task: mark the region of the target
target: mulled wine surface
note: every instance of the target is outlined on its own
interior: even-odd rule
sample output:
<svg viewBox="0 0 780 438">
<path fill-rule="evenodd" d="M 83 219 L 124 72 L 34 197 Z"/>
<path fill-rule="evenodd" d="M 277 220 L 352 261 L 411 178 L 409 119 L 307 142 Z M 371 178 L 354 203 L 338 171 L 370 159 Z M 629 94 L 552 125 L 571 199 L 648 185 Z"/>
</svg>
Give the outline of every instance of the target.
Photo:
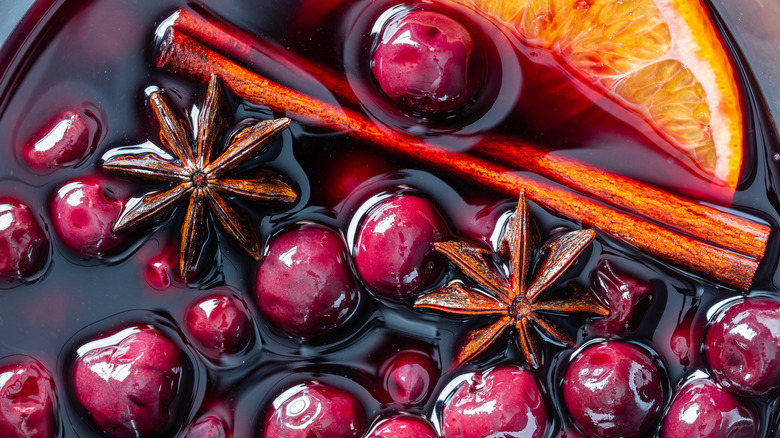
<svg viewBox="0 0 780 438">
<path fill-rule="evenodd" d="M 412 299 L 398 301 L 375 297 L 362 282 L 351 256 L 346 257 L 348 273 L 356 283 L 358 304 L 345 323 L 309 340 L 298 340 L 268 322 L 255 301 L 259 265 L 222 234 L 213 219 L 207 219 L 207 237 L 196 274 L 190 282 L 155 274 L 154 263 L 177 249 L 185 204 L 164 219 L 127 231 L 122 250 L 99 259 L 82 257 L 66 247 L 52 226 L 52 200 L 63 183 L 96 174 L 135 197 L 167 186 L 103 172 L 103 155 L 115 148 L 161 142 L 147 94 L 158 89 L 181 117 L 205 99 L 207 87 L 155 68 L 155 31 L 185 1 L 61 1 L 31 12 L 43 17 L 25 25 L 22 49 L 8 58 L 12 61 L 2 77 L 0 104 L 0 196 L 22 200 L 42 222 L 53 245 L 41 277 L 0 291 L 0 357 L 23 355 L 36 359 L 54 375 L 58 437 L 103 436 L 74 395 L 72 373 L 78 349 L 95 338 L 122 327 L 152 325 L 182 349 L 184 366 L 173 420 L 161 436 L 185 436 L 188 427 L 205 414 L 224 411 L 233 437 L 260 436 L 272 402 L 287 389 L 314 380 L 354 394 L 364 409 L 366 425 L 401 411 L 423 417 L 440 427 L 442 411 L 459 375 L 507 364 L 527 364 L 511 333 L 459 368 L 452 368 L 467 333 L 488 324 L 490 317 L 462 317 L 412 308 Z M 354 255 L 362 216 L 382 201 L 400 194 L 417 195 L 435 204 L 453 237 L 491 248 L 497 243 L 496 223 L 503 224 L 519 202 L 332 131 L 293 122 L 271 141 L 258 162 L 283 178 L 299 195 L 294 204 L 256 203 L 237 197 L 229 202 L 255 226 L 265 253 L 271 240 L 302 223 L 316 223 L 338 232 Z M 395 114 L 381 115 L 386 102 L 361 108 L 373 120 L 434 138 L 453 138 L 468 146 L 470 138 L 493 132 L 525 138 L 562 155 L 687 196 L 722 205 L 724 194 L 653 146 L 629 114 L 586 97 L 552 66 L 533 61 L 534 52 L 497 44 L 493 49 L 507 59 L 502 75 L 484 72 L 498 98 L 495 108 L 476 114 L 464 129 L 448 122 L 411 128 Z M 621 273 L 649 285 L 649 294 L 638 302 L 630 334 L 616 337 L 647 351 L 659 368 L 665 408 L 682 381 L 709 373 L 702 348 L 707 322 L 721 306 L 745 294 L 673 266 L 599 234 L 557 284 L 592 288 L 605 262 Z M 286 50 L 345 75 L 350 84 L 363 84 L 370 75 L 367 67 L 373 42 L 371 25 L 378 12 L 397 3 L 357 1 L 228 0 L 201 4 L 223 20 L 278 44 Z M 738 48 L 732 47 L 745 98 L 746 156 L 738 188 L 728 208 L 769 224 L 775 233 L 779 220 L 774 156 L 777 143 Z M 213 358 L 184 326 L 188 307 L 216 291 L 240 299 L 251 315 L 248 343 L 232 353 Z M 72 107 L 86 115 L 94 151 L 77 165 L 36 173 L 21 157 L 20 151 L 51 118 Z M 540 340 L 543 365 L 536 373 L 551 422 L 546 436 L 557 437 L 574 428 L 563 403 L 563 380 L 575 352 L 604 340 L 585 329 L 587 317 L 559 315 L 554 320 L 577 338 L 575 349 Z M 401 405 L 388 392 L 385 377 L 388 360 L 403 352 L 420 355 L 433 364 L 430 386 L 422 397 Z M 779 300 L 776 238 L 773 234 L 748 297 Z M 775 437 L 780 430 L 780 407 L 776 390 L 768 395 L 741 398 L 758 412 L 761 437 Z M 226 88 L 226 111 L 231 127 L 248 118 L 267 120 L 284 116 L 236 97 Z M 544 242 L 581 226 L 530 204 L 529 209 Z M 427 291 L 464 277 L 450 264 Z M 457 12 L 476 22 L 482 17 L 461 7 Z M 342 104 L 337 96 L 321 93 L 319 99 Z M 646 436 L 658 436 L 658 425 Z"/>
</svg>

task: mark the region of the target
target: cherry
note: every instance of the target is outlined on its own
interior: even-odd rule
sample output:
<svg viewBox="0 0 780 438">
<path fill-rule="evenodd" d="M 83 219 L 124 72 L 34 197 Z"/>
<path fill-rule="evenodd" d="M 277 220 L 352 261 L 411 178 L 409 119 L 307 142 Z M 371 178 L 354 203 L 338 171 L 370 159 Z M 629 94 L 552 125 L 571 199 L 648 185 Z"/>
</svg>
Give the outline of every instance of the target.
<svg viewBox="0 0 780 438">
<path fill-rule="evenodd" d="M 359 293 L 349 266 L 349 258 L 345 241 L 336 231 L 319 224 L 304 224 L 275 235 L 269 244 L 257 274 L 256 291 L 257 303 L 264 316 L 274 325 L 289 334 L 301 338 L 312 338 L 328 332 L 342 325 L 354 312 L 358 303 Z"/>
<path fill-rule="evenodd" d="M 589 346 L 580 352 L 567 369 L 563 383 L 563 398 L 571 419 L 585 435 L 607 438 L 627 438 L 643 435 L 657 425 L 664 405 L 664 391 L 659 371 L 649 354 L 637 346 L 625 342 L 609 341 Z"/>
<path fill-rule="evenodd" d="M 597 337 L 602 337 L 626 335 L 635 329 L 636 318 L 634 317 L 641 308 L 639 304 L 647 297 L 651 290 L 650 285 L 646 282 L 636 279 L 613 268 L 609 261 L 603 260 L 594 271 L 592 291 L 597 296 L 607 303 L 610 310 L 610 315 L 606 317 L 589 321 L 587 325 L 587 330 L 590 335 Z"/>
<path fill-rule="evenodd" d="M 432 203 L 418 196 L 405 194 L 383 200 L 370 210 L 362 222 L 357 238 L 355 253 L 355 263 L 357 271 L 365 284 L 375 294 L 385 298 L 396 300 L 405 300 L 415 293 L 427 287 L 440 278 L 446 265 L 442 257 L 435 252 L 433 243 L 443 240 L 448 234 L 448 226 Z"/>
<path fill-rule="evenodd" d="M 22 147 L 21 156 L 30 167 L 40 173 L 47 173 L 57 168 L 73 166 L 84 160 L 94 149 L 92 138 L 91 125 L 97 125 L 97 121 L 77 111 L 71 110 L 65 110 L 51 120 L 27 143 Z"/>
<path fill-rule="evenodd" d="M 361 437 L 365 430 L 365 413 L 359 401 L 351 394 L 342 390 L 317 382 L 312 381 L 291 388 L 281 394 L 272 402 L 271 407 L 266 416 L 263 437 L 268 438 L 284 437 L 289 438 L 306 438 L 315 436 L 319 438 L 344 438 Z"/>
<path fill-rule="evenodd" d="M 157 330 L 149 326 L 132 326 L 109 333 L 86 344 L 79 348 L 72 372 L 72 385 L 76 398 L 97 426 L 108 434 L 120 438 L 131 438 L 157 436 L 168 427 L 172 407 L 176 401 L 183 366 L 182 353 L 179 347 Z"/>
<path fill-rule="evenodd" d="M 392 18 L 385 26 L 380 36 L 371 64 L 372 72 L 380 88 L 391 101 L 401 109 L 415 113 L 438 115 L 449 113 L 466 105 L 480 85 L 474 83 L 475 45 L 474 38 L 468 28 L 454 19 L 440 12 L 429 10 L 414 10 Z"/>
<path fill-rule="evenodd" d="M 48 236 L 28 206 L 16 200 L 4 198 L 0 200 L 0 279 L 13 283 L 33 277 L 41 272 L 47 264 L 49 257 L 50 244 Z"/>
<path fill-rule="evenodd" d="M 749 298 L 733 304 L 715 316 L 707 329 L 704 346 L 705 354 L 714 377 L 724 388 L 743 395 L 762 396 L 780 387 L 780 302 L 769 299 L 757 298 Z"/>
<path fill-rule="evenodd" d="M 521 436 L 531 438 L 545 437 L 550 423 L 543 396 L 533 373 L 519 366 L 502 366 L 490 370 L 476 373 L 459 385 L 453 394 L 446 401 L 442 414 L 442 436 L 470 438 L 479 438 L 489 436 Z"/>
<path fill-rule="evenodd" d="M 399 414 L 382 420 L 376 424 L 366 436 L 366 438 L 437 438 L 438 436 L 433 428 L 427 420 L 417 416 L 406 414 Z"/>
<path fill-rule="evenodd" d="M 217 416 L 209 415 L 200 418 L 191 424 L 187 431 L 186 436 L 188 438 L 230 438 L 232 435 L 225 421 Z"/>
<path fill-rule="evenodd" d="M 758 415 L 752 407 L 743 403 L 736 397 L 708 379 L 698 379 L 685 385 L 673 400 L 665 416 L 661 430 L 661 435 L 670 437 L 703 438 L 752 438 L 758 436 L 760 429 L 758 423 Z"/>
<path fill-rule="evenodd" d="M 175 286 L 182 287 L 186 285 L 186 281 L 181 276 L 179 270 L 179 250 L 178 246 L 169 242 L 163 245 L 160 252 L 151 256 L 145 264 L 144 274 L 147 284 L 155 290 L 162 291 Z"/>
<path fill-rule="evenodd" d="M 423 403 L 429 395 L 438 375 L 438 367 L 429 355 L 416 351 L 402 351 L 390 357 L 382 366 L 380 372 L 383 377 L 383 387 L 385 391 L 395 403 L 405 407 L 409 407 Z"/>
<path fill-rule="evenodd" d="M 0 368 L 0 436 L 7 438 L 46 438 L 56 436 L 56 425 L 54 381 L 52 377 L 42 364 L 32 358 L 27 358 L 19 362 L 7 363 Z"/>
<path fill-rule="evenodd" d="M 53 226 L 60 240 L 69 248 L 80 256 L 87 258 L 99 258 L 116 253 L 127 242 L 123 233 L 115 233 L 112 228 L 123 210 L 125 194 L 124 188 L 107 179 L 96 176 L 88 176 L 69 181 L 60 186 L 51 202 L 51 213 Z"/>
<path fill-rule="evenodd" d="M 231 295 L 223 293 L 213 293 L 194 302 L 185 311 L 185 325 L 194 339 L 199 342 L 208 355 L 218 357 L 225 354 L 235 354 L 247 345 L 249 340 L 251 323 L 246 306 L 238 299 Z"/>
</svg>

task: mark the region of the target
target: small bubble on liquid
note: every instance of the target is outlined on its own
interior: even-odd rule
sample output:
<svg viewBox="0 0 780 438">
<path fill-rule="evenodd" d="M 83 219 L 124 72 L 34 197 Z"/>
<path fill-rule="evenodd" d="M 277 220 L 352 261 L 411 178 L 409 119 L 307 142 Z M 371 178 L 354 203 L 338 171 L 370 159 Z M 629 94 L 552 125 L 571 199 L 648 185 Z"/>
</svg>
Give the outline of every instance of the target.
<svg viewBox="0 0 780 438">
<path fill-rule="evenodd" d="M 780 153 L 774 153 L 773 156 L 774 161 L 780 161 Z"/>
</svg>

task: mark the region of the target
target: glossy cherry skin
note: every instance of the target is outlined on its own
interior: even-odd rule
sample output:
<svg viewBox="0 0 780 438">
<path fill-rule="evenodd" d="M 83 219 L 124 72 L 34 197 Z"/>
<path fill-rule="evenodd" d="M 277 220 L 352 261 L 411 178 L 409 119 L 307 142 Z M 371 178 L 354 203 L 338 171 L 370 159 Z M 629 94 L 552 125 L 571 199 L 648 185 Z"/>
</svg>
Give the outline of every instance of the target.
<svg viewBox="0 0 780 438">
<path fill-rule="evenodd" d="M 752 438 L 757 437 L 760 431 L 758 416 L 753 407 L 745 404 L 735 396 L 708 379 L 698 379 L 685 385 L 673 400 L 664 418 L 661 430 L 661 436 L 668 437 L 703 438 Z"/>
<path fill-rule="evenodd" d="M 724 388 L 736 393 L 752 396 L 763 396 L 780 387 L 780 301 L 761 298 L 750 298 L 734 304 L 717 314 L 708 327 L 705 337 L 704 351 L 713 375 Z"/>
<path fill-rule="evenodd" d="M 430 201 L 415 195 L 405 194 L 383 200 L 370 210 L 362 222 L 357 237 L 355 253 L 355 265 L 361 278 L 368 288 L 376 295 L 393 300 L 404 300 L 427 287 L 440 278 L 446 265 L 442 257 L 434 251 L 433 244 L 446 238 L 449 233 L 447 225 L 441 215 Z"/>
<path fill-rule="evenodd" d="M 148 326 L 132 326 L 108 334 L 83 345 L 77 352 L 78 356 L 72 369 L 72 385 L 76 398 L 97 427 L 111 435 L 120 438 L 132 438 L 157 436 L 168 427 L 172 409 L 179 391 L 179 385 L 182 372 L 182 353 L 179 347 L 157 330 Z"/>
<path fill-rule="evenodd" d="M 429 355 L 417 351 L 403 351 L 390 357 L 383 365 L 380 372 L 383 377 L 383 388 L 394 402 L 406 408 L 424 403 L 436 382 L 438 374 L 437 365 Z"/>
<path fill-rule="evenodd" d="M 28 206 L 16 200 L 4 198 L 0 200 L 0 279 L 13 283 L 33 277 L 45 267 L 49 258 L 50 244 L 48 236 Z"/>
<path fill-rule="evenodd" d="M 290 335 L 301 338 L 310 338 L 322 335 L 342 325 L 354 312 L 358 303 L 359 293 L 349 265 L 349 258 L 345 240 L 335 231 L 320 224 L 305 224 L 280 233 L 271 240 L 257 273 L 256 298 L 260 309 L 267 320 Z"/>
<path fill-rule="evenodd" d="M 533 372 L 517 366 L 504 366 L 476 373 L 460 385 L 446 401 L 442 414 L 442 437 L 480 438 L 490 436 L 520 436 L 531 438 L 546 437 L 550 422 L 543 397 Z"/>
<path fill-rule="evenodd" d="M 95 125 L 96 121 L 87 118 L 83 113 L 72 110 L 65 110 L 54 118 L 45 126 L 27 143 L 22 147 L 21 156 L 28 165 L 39 173 L 47 173 L 57 168 L 76 165 L 85 159 L 94 148 L 91 137 L 90 125 Z"/>
<path fill-rule="evenodd" d="M 27 358 L 18 362 L 8 363 L 0 367 L 0 435 L 4 438 L 45 438 L 54 437 L 57 429 L 56 425 L 54 381 L 52 377 L 42 364 L 33 359 Z"/>
<path fill-rule="evenodd" d="M 362 405 L 353 395 L 347 392 L 318 382 L 308 382 L 289 389 L 277 397 L 272 403 L 266 416 L 263 433 L 263 438 L 275 438 L 279 437 L 294 438 L 307 438 L 311 437 L 326 438 L 351 438 L 361 437 L 365 431 L 365 415 Z"/>
<path fill-rule="evenodd" d="M 639 347 L 630 343 L 615 341 L 609 341 L 588 346 L 577 355 L 567 369 L 563 383 L 563 399 L 572 421 L 587 436 L 610 438 L 627 438 L 643 435 L 654 427 L 660 419 L 665 402 L 663 385 L 659 370 L 648 353 Z"/>
<path fill-rule="evenodd" d="M 385 419 L 378 422 L 366 436 L 366 438 L 438 438 L 438 436 L 430 423 L 424 419 L 413 415 L 399 414 Z"/>
<path fill-rule="evenodd" d="M 51 202 L 51 220 L 57 235 L 66 246 L 80 256 L 87 258 L 99 258 L 116 253 L 127 242 L 124 235 L 113 231 L 112 227 L 121 214 L 124 204 L 124 189 L 110 180 L 96 176 L 88 176 L 72 180 L 60 186 Z"/>
<path fill-rule="evenodd" d="M 613 268 L 609 261 L 602 261 L 594 272 L 592 289 L 595 295 L 607 303 L 610 313 L 607 317 L 592 320 L 588 322 L 587 327 L 588 334 L 597 337 L 605 337 L 625 335 L 636 329 L 633 325 L 636 313 L 642 314 L 642 308 L 638 305 L 647 297 L 651 290 L 650 284 L 632 277 Z"/>
<path fill-rule="evenodd" d="M 474 38 L 468 28 L 454 19 L 438 11 L 426 10 L 414 10 L 394 17 L 385 26 L 372 59 L 371 70 L 382 92 L 399 108 L 415 113 L 438 115 L 453 111 L 465 105 L 478 87 L 471 83 L 473 55 L 475 48 Z"/>
<path fill-rule="evenodd" d="M 208 355 L 217 357 L 227 354 L 234 354 L 242 350 L 248 343 L 251 332 L 251 323 L 246 306 L 235 297 L 224 293 L 215 293 L 197 300 L 188 307 L 185 313 L 185 324 L 190 334 L 203 348 Z"/>
<path fill-rule="evenodd" d="M 191 424 L 187 431 L 186 436 L 188 438 L 230 438 L 232 434 L 229 429 L 224 420 L 214 415 L 209 415 L 199 418 L 198 420 Z"/>
</svg>

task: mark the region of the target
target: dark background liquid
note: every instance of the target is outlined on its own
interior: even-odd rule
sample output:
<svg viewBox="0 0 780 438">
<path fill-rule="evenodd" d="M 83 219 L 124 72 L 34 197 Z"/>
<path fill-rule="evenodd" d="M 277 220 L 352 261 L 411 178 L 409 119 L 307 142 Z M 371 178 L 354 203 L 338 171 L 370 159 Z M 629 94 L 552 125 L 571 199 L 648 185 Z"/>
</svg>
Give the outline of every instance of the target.
<svg viewBox="0 0 780 438">
<path fill-rule="evenodd" d="M 317 341 L 299 343 L 267 326 L 254 305 L 254 277 L 257 268 L 231 246 L 219 240 L 221 268 L 193 287 L 156 291 L 147 284 L 143 276 L 148 258 L 177 236 L 180 215 L 150 235 L 143 235 L 129 252 L 103 263 L 82 260 L 62 248 L 53 232 L 53 263 L 44 278 L 33 284 L 0 291 L 0 357 L 22 353 L 39 359 L 55 376 L 65 437 L 98 436 L 69 395 L 69 370 L 75 348 L 102 331 L 129 322 L 149 322 L 158 325 L 182 345 L 192 364 L 186 409 L 169 435 L 180 433 L 191 420 L 213 403 L 224 403 L 234 410 L 234 437 L 253 436 L 262 423 L 266 406 L 280 391 L 312 378 L 347 389 L 359 398 L 367 411 L 367 422 L 400 410 L 381 396 L 380 364 L 393 352 L 410 346 L 430 352 L 445 372 L 425 405 L 405 410 L 430 417 L 442 388 L 457 374 L 502 363 L 523 363 L 510 336 L 458 373 L 447 371 L 467 329 L 482 326 L 486 320 L 451 319 L 376 299 L 364 290 L 359 311 L 343 328 Z M 114 147 L 160 140 L 142 91 L 151 84 L 165 89 L 174 108 L 184 110 L 201 101 L 205 88 L 152 68 L 152 36 L 157 24 L 185 2 L 169 0 L 157 1 L 104 0 L 85 2 L 55 2 L 32 10 L 46 19 L 30 24 L 13 40 L 23 48 L 18 52 L 5 50 L 10 67 L 2 77 L 0 103 L 0 195 L 11 195 L 28 203 L 49 224 L 48 202 L 57 186 L 68 179 L 93 173 L 102 153 Z M 441 208 L 455 234 L 487 243 L 497 217 L 514 207 L 516 200 L 500 197 L 417 165 L 382 154 L 346 137 L 295 124 L 269 149 L 267 165 L 292 179 L 301 193 L 301 202 L 288 211 L 235 202 L 249 213 L 263 240 L 297 221 L 308 220 L 328 224 L 347 233 L 360 206 L 379 193 L 409 190 L 423 193 Z M 735 291 L 685 273 L 609 239 L 601 238 L 562 281 L 588 286 L 590 273 L 601 259 L 653 284 L 653 298 L 633 339 L 655 351 L 665 368 L 670 386 L 704 367 L 697 344 L 686 362 L 671 352 L 671 337 L 681 321 L 690 320 L 695 338 L 700 335 L 711 306 L 740 295 Z M 549 96 L 541 92 L 526 92 L 512 112 L 490 129 L 513 132 L 569 155 L 673 190 L 694 181 L 681 170 L 659 175 L 667 160 L 628 123 L 615 119 L 568 88 L 559 94 L 587 108 L 571 118 L 555 120 L 555 107 L 548 110 L 553 119 L 547 127 L 522 123 Z M 355 23 L 341 17 L 355 15 L 362 2 L 328 9 L 333 2 L 248 1 L 208 2 L 205 6 L 234 24 L 270 39 L 291 51 L 340 71 L 362 55 L 348 53 Z M 186 306 L 216 286 L 229 286 L 253 308 L 257 339 L 247 351 L 216 364 L 201 356 L 180 329 Z M 88 103 L 102 109 L 103 134 L 95 154 L 84 165 L 42 176 L 30 172 L 15 154 L 43 123 L 63 109 Z M 739 50 L 734 51 L 746 89 L 748 158 L 733 206 L 737 210 L 777 225 L 776 141 L 761 98 Z M 556 416 L 553 431 L 560 427 L 565 416 L 557 402 L 560 381 L 571 351 L 545 344 L 545 368 L 539 375 Z M 752 294 L 777 297 L 777 238 L 773 235 Z M 776 436 L 778 411 L 777 400 L 753 400 L 761 410 L 765 437 Z M 236 121 L 248 117 L 271 118 L 267 110 L 232 99 L 230 105 Z M 531 205 L 541 230 L 578 226 Z M 556 83 L 554 70 L 537 67 L 542 82 Z M 581 320 L 562 321 L 574 332 L 581 326 Z M 138 194 L 156 187 L 132 183 Z M 521 60 L 524 72 L 537 68 Z M 579 330 L 579 343 L 589 339 Z M 632 152 L 615 155 L 617 148 Z"/>
</svg>

